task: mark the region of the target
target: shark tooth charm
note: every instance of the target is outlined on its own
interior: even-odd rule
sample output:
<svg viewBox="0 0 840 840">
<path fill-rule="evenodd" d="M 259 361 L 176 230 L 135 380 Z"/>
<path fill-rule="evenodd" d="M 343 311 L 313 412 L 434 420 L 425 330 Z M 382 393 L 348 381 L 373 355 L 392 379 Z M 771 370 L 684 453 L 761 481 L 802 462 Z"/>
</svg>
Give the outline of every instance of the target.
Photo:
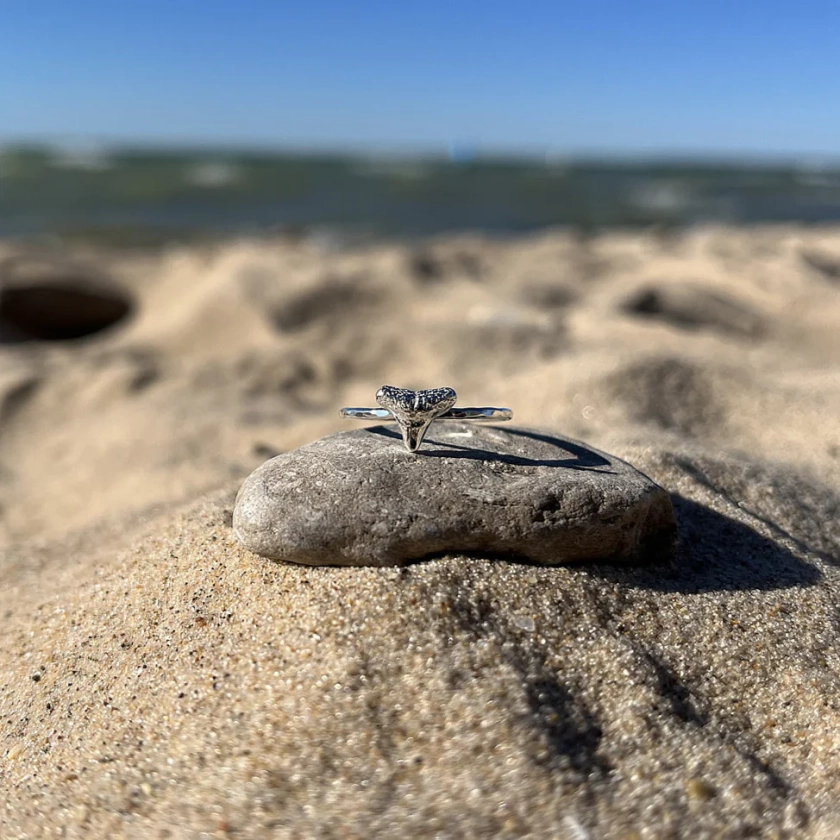
<svg viewBox="0 0 840 840">
<path fill-rule="evenodd" d="M 400 428 L 406 448 L 411 452 L 416 452 L 419 447 L 428 428 L 432 421 L 452 408 L 457 400 L 456 392 L 451 388 L 440 388 L 415 391 L 386 385 L 377 390 L 376 401 L 381 407 L 390 411 Z"/>
</svg>

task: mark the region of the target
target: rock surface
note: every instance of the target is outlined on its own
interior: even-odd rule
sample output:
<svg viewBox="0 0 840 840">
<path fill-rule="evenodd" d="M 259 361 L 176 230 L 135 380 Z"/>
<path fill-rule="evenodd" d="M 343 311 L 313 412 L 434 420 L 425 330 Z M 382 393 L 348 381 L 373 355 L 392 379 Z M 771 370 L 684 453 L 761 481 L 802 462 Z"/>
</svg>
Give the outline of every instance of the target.
<svg viewBox="0 0 840 840">
<path fill-rule="evenodd" d="M 439 422 L 432 427 L 419 454 L 406 452 L 395 429 L 383 426 L 339 433 L 266 462 L 250 475 L 240 490 L 233 515 L 235 533 L 244 546 L 263 556 L 316 565 L 398 565 L 445 552 L 471 552 L 520 556 L 545 565 L 597 559 L 636 560 L 662 555 L 672 545 L 676 529 L 670 497 L 663 489 L 625 462 L 575 441 L 521 428 L 480 427 L 469 423 Z"/>
</svg>

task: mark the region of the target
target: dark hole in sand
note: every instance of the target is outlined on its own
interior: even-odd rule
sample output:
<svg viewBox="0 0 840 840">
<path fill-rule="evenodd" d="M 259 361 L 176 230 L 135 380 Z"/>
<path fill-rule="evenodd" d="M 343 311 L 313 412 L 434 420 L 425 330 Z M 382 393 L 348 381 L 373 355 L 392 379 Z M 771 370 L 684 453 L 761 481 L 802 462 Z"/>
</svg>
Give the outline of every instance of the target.
<svg viewBox="0 0 840 840">
<path fill-rule="evenodd" d="M 444 265 L 431 254 L 420 252 L 416 252 L 409 257 L 409 269 L 413 277 L 421 283 L 431 283 L 443 279 L 445 272 Z"/>
<path fill-rule="evenodd" d="M 118 290 L 90 282 L 87 278 L 62 277 L 0 287 L 0 343 L 18 343 L 30 341 L 70 341 L 97 334 L 123 321 L 131 314 L 133 307 L 131 299 Z"/>
<path fill-rule="evenodd" d="M 295 332 L 306 328 L 317 321 L 324 320 L 331 323 L 346 316 L 375 301 L 376 295 L 361 285 L 361 278 L 356 278 L 350 281 L 338 280 L 328 280 L 320 287 L 305 291 L 287 302 L 273 313 L 273 320 L 277 329 L 284 332 Z"/>
<path fill-rule="evenodd" d="M 746 306 L 701 288 L 679 286 L 671 289 L 650 287 L 641 290 L 623 305 L 623 310 L 629 314 L 639 317 L 661 320 L 676 327 L 690 330 L 708 328 L 735 335 L 756 336 L 761 332 L 761 319 Z"/>
<path fill-rule="evenodd" d="M 804 263 L 810 268 L 822 275 L 825 279 L 835 282 L 840 281 L 840 260 L 834 258 L 830 256 L 817 251 L 803 251 L 800 256 Z"/>
</svg>

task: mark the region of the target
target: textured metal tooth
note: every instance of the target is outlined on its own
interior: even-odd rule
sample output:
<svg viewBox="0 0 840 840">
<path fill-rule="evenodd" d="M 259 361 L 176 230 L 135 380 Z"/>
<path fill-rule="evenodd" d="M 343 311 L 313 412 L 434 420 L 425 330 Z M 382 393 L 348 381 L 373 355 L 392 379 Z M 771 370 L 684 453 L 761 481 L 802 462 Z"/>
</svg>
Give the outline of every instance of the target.
<svg viewBox="0 0 840 840">
<path fill-rule="evenodd" d="M 385 385 L 378 390 L 376 396 L 377 403 L 391 412 L 400 427 L 405 445 L 410 452 L 414 452 L 419 448 L 426 431 L 433 420 L 450 409 L 457 401 L 457 395 L 453 388 L 439 388 L 416 391 Z"/>
</svg>

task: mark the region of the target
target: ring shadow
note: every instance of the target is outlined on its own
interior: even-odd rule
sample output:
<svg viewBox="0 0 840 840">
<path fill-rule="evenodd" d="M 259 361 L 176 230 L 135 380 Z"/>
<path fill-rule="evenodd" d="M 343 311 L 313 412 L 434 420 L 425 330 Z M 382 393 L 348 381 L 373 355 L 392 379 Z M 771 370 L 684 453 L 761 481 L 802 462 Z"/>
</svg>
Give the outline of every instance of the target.
<svg viewBox="0 0 840 840">
<path fill-rule="evenodd" d="M 611 470 L 599 468 L 611 465 L 608 460 L 586 446 L 548 435 L 517 428 L 506 428 L 504 433 L 544 443 L 573 454 L 574 458 L 560 459 L 538 459 L 455 444 L 438 440 L 427 434 L 423 444 L 433 444 L 439 448 L 435 449 L 421 448 L 414 454 L 424 457 L 440 457 L 499 462 L 517 466 L 541 466 L 598 472 L 612 474 Z M 401 435 L 394 430 L 381 426 L 367 427 L 366 432 L 402 441 Z"/>
</svg>

